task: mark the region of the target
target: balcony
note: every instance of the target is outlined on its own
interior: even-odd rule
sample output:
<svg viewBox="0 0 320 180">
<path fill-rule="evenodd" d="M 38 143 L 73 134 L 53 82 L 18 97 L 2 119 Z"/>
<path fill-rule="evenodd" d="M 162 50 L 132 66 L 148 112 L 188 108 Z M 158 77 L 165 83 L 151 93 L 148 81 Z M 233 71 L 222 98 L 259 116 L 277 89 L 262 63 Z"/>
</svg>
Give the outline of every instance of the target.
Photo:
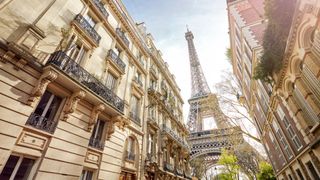
<svg viewBox="0 0 320 180">
<path fill-rule="evenodd" d="M 135 161 L 135 154 L 133 152 L 127 151 L 126 152 L 126 160 L 133 161 Z"/>
<path fill-rule="evenodd" d="M 143 84 L 140 79 L 141 78 L 134 77 L 133 81 L 138 84 L 141 88 L 143 88 Z"/>
<path fill-rule="evenodd" d="M 29 117 L 26 123 L 26 125 L 29 125 L 35 128 L 45 131 L 49 133 L 53 133 L 56 126 L 56 122 L 52 120 L 48 120 L 48 118 L 42 116 L 35 113 L 32 113 Z"/>
<path fill-rule="evenodd" d="M 116 53 L 111 49 L 108 51 L 108 53 L 107 57 L 111 59 L 119 68 L 124 74 L 125 70 L 126 65 Z"/>
<path fill-rule="evenodd" d="M 105 142 L 100 139 L 94 138 L 90 138 L 89 142 L 89 146 L 100 150 L 103 150 L 105 145 Z"/>
<path fill-rule="evenodd" d="M 167 125 L 163 124 L 162 131 L 167 134 L 173 139 L 177 142 L 183 147 L 187 149 L 189 149 L 189 146 L 185 140 L 184 140 L 180 137 L 171 129 L 165 126 Z"/>
<path fill-rule="evenodd" d="M 171 163 L 164 162 L 164 170 L 166 171 L 170 171 L 168 172 L 174 173 L 174 169 L 173 165 L 169 164 Z"/>
<path fill-rule="evenodd" d="M 82 28 L 85 33 L 97 44 L 99 44 L 101 37 L 95 30 L 81 14 L 78 14 L 75 18 L 75 20 L 76 24 L 80 26 L 80 28 Z"/>
<path fill-rule="evenodd" d="M 130 42 L 129 41 L 127 37 L 126 37 L 124 33 L 120 28 L 116 28 L 116 33 L 123 41 L 126 45 L 127 46 L 129 47 Z"/>
<path fill-rule="evenodd" d="M 105 8 L 103 3 L 100 2 L 100 0 L 93 0 L 93 3 L 95 6 L 102 14 L 107 21 L 109 14 Z"/>
<path fill-rule="evenodd" d="M 130 112 L 129 115 L 132 120 L 139 125 L 141 125 L 141 120 L 139 116 L 135 113 L 134 112 Z"/>
<path fill-rule="evenodd" d="M 123 113 L 124 109 L 124 101 L 117 96 L 117 95 L 112 92 L 112 90 L 103 85 L 103 84 L 92 75 L 79 65 L 63 52 L 61 51 L 57 51 L 51 55 L 47 63 L 47 65 L 53 65 L 79 83 L 92 91 L 110 105 L 122 113 Z"/>
</svg>

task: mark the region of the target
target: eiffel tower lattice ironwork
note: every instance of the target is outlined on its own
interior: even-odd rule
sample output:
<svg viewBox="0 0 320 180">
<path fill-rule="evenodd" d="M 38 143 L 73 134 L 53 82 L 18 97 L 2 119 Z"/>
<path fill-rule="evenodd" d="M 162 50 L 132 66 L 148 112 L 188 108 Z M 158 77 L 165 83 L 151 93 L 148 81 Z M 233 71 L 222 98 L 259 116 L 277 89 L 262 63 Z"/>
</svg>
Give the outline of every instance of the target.
<svg viewBox="0 0 320 180">
<path fill-rule="evenodd" d="M 191 149 L 191 159 L 204 155 L 206 160 L 215 163 L 218 159 L 222 148 L 229 149 L 242 142 L 243 142 L 243 138 L 241 130 L 239 126 L 232 126 L 227 119 L 227 117 L 220 108 L 217 96 L 210 91 L 208 84 L 206 80 L 200 63 L 197 54 L 193 40 L 195 38 L 189 28 L 185 34 L 188 45 L 191 74 L 191 80 L 192 88 L 191 97 L 189 100 L 190 107 L 187 125 L 191 133 L 188 139 Z M 214 121 L 217 128 L 209 130 L 204 130 L 204 119 L 207 118 Z"/>
</svg>

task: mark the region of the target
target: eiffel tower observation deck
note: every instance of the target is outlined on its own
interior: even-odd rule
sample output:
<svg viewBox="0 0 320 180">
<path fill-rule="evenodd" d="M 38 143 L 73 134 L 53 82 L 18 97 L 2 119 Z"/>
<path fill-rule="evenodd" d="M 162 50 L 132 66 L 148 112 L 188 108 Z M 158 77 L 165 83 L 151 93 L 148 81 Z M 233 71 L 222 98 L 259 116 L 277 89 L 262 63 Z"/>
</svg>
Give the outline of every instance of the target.
<svg viewBox="0 0 320 180">
<path fill-rule="evenodd" d="M 187 125 L 191 133 L 188 140 L 191 148 L 191 159 L 204 156 L 207 161 L 210 161 L 211 164 L 215 164 L 219 158 L 222 148 L 228 149 L 233 148 L 240 143 L 244 142 L 240 127 L 238 126 L 232 126 L 228 120 L 226 115 L 221 110 L 216 94 L 212 93 L 205 78 L 195 47 L 193 40 L 194 38 L 193 33 L 188 29 L 185 35 L 188 45 L 190 65 L 191 75 L 191 84 L 192 86 L 191 97 L 188 101 L 190 106 Z M 210 129 L 205 129 L 204 119 L 207 119 L 214 122 L 216 128 Z"/>
</svg>

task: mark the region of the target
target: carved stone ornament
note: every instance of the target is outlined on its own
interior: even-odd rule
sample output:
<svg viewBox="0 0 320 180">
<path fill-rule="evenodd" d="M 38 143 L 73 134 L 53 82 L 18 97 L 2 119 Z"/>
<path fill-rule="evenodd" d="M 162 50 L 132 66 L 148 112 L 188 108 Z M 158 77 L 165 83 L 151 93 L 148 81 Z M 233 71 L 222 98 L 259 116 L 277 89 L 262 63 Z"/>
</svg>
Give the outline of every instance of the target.
<svg viewBox="0 0 320 180">
<path fill-rule="evenodd" d="M 81 90 L 79 91 L 78 91 L 72 94 L 70 98 L 69 98 L 67 103 L 66 104 L 64 111 L 63 121 L 66 121 L 69 117 L 69 115 L 73 113 L 77 107 L 78 102 L 85 97 L 85 91 Z"/>
<path fill-rule="evenodd" d="M 108 121 L 107 124 L 107 125 L 106 140 L 110 140 L 111 136 L 115 131 L 115 122 L 111 120 L 112 121 Z"/>
<path fill-rule="evenodd" d="M 120 130 L 124 131 L 124 130 L 130 123 L 130 121 L 126 118 L 122 116 L 115 116 L 112 120 L 117 126 Z"/>
<path fill-rule="evenodd" d="M 98 104 L 100 105 L 95 106 L 92 111 L 90 117 L 88 125 L 88 131 L 91 131 L 93 127 L 97 120 L 98 116 L 105 108 L 106 107 L 102 104 Z"/>
<path fill-rule="evenodd" d="M 48 84 L 53 81 L 58 77 L 58 73 L 55 71 L 51 69 L 46 69 L 42 75 L 41 76 L 36 85 L 33 89 L 29 98 L 26 103 L 27 105 L 32 106 L 33 106 L 34 102 L 40 98 L 44 93 L 46 89 Z"/>
</svg>

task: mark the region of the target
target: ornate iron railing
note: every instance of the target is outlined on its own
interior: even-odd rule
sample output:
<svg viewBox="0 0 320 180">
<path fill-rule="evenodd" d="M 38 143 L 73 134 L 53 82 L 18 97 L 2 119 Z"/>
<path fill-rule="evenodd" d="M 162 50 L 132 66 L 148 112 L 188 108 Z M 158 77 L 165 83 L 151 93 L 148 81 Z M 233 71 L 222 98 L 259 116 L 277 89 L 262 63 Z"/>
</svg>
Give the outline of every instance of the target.
<svg viewBox="0 0 320 180">
<path fill-rule="evenodd" d="M 29 125 L 35 128 L 51 133 L 53 133 L 56 126 L 56 122 L 55 121 L 51 119 L 47 119 L 47 118 L 42 116 L 35 113 L 32 113 L 29 117 L 26 123 L 26 125 Z"/>
<path fill-rule="evenodd" d="M 143 84 L 139 78 L 135 77 L 134 78 L 133 80 L 138 84 L 139 84 L 139 85 L 142 89 L 143 85 Z"/>
<path fill-rule="evenodd" d="M 125 35 L 124 33 L 120 28 L 116 28 L 116 32 L 118 36 L 122 39 L 127 46 L 129 46 L 129 42 L 130 43 L 128 39 Z"/>
<path fill-rule="evenodd" d="M 79 65 L 63 52 L 61 51 L 57 51 L 52 54 L 49 59 L 47 63 L 48 65 L 51 64 L 55 66 L 75 80 L 85 86 L 89 89 L 95 93 L 111 105 L 118 110 L 123 113 L 124 109 L 124 101 L 115 94 L 114 95 L 113 91 L 105 86 L 98 80 L 92 75 Z"/>
<path fill-rule="evenodd" d="M 133 112 L 130 112 L 129 115 L 132 120 L 133 118 L 133 121 L 140 125 L 141 124 L 141 120 L 139 116 L 137 116 L 139 115 Z"/>
<path fill-rule="evenodd" d="M 95 138 L 90 138 L 89 142 L 89 146 L 100 150 L 103 150 L 105 146 L 105 142 L 103 140 Z"/>
<path fill-rule="evenodd" d="M 122 71 L 124 72 L 125 70 L 126 65 L 118 55 L 117 55 L 111 48 L 108 52 L 107 58 L 108 57 L 114 62 L 116 63 L 121 70 Z"/>
<path fill-rule="evenodd" d="M 98 44 L 99 44 L 101 37 L 89 23 L 81 14 L 78 14 L 75 18 L 75 22 L 91 37 L 94 41 L 95 42 Z"/>
<path fill-rule="evenodd" d="M 164 162 L 164 170 L 167 171 L 174 173 L 174 169 L 173 165 L 169 164 L 171 163 Z"/>
<path fill-rule="evenodd" d="M 101 0 L 93 0 L 94 5 L 98 8 L 101 13 L 102 13 L 106 20 L 108 19 L 109 14 L 105 8 L 103 3 L 101 2 L 99 1 Z"/>
<path fill-rule="evenodd" d="M 133 152 L 127 151 L 126 152 L 126 159 L 132 161 L 136 160 L 135 159 L 135 154 Z"/>
<path fill-rule="evenodd" d="M 169 135 L 175 140 L 182 146 L 188 149 L 189 149 L 189 146 L 186 141 L 185 141 L 175 133 L 172 129 L 168 128 L 164 123 L 161 130 Z"/>
</svg>

